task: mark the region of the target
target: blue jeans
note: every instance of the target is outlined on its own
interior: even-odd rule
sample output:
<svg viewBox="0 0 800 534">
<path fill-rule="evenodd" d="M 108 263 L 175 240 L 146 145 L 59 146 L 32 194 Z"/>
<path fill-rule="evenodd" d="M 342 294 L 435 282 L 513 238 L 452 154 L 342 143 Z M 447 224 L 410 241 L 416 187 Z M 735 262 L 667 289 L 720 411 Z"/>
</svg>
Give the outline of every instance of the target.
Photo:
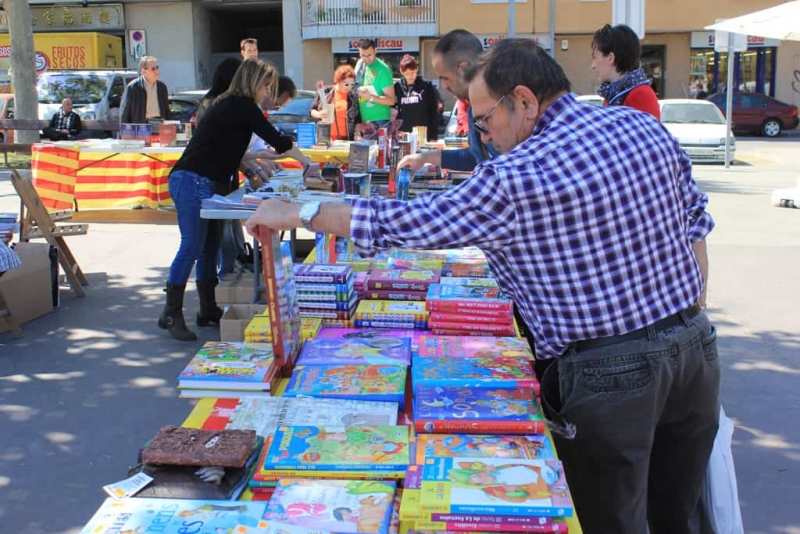
<svg viewBox="0 0 800 534">
<path fill-rule="evenodd" d="M 716 331 L 702 311 L 692 316 L 682 310 L 677 324 L 658 330 L 651 326 L 642 337 L 578 350 L 578 343 L 546 369 L 542 377 L 541 394 L 547 417 L 556 425 L 554 441 L 564 468 L 581 525 L 585 533 L 646 534 L 684 534 L 706 532 L 708 527 L 700 505 L 700 492 L 718 425 L 720 368 L 716 343 Z M 574 435 L 556 433 L 566 425 L 574 429 Z"/>
<path fill-rule="evenodd" d="M 196 279 L 200 281 L 208 281 L 216 279 L 217 275 L 216 267 L 222 235 L 222 221 L 203 219 L 199 216 L 202 200 L 213 196 L 215 187 L 213 181 L 190 171 L 175 171 L 169 175 L 168 189 L 176 208 L 181 240 L 177 254 L 170 268 L 168 282 L 174 285 L 183 285 L 187 283 L 192 267 L 196 263 Z"/>
<path fill-rule="evenodd" d="M 241 219 L 223 221 L 223 235 L 219 265 L 219 273 L 221 278 L 234 272 L 237 257 L 241 254 L 245 253 L 245 239 Z"/>
</svg>

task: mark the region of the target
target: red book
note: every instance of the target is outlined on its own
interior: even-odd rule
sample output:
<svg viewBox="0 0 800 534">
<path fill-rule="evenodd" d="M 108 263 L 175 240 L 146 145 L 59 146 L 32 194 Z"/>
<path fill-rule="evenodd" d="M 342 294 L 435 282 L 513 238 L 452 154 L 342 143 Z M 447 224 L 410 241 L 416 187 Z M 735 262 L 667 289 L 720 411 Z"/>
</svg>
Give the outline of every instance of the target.
<svg viewBox="0 0 800 534">
<path fill-rule="evenodd" d="M 369 274 L 366 287 L 370 290 L 393 289 L 417 291 L 427 291 L 431 284 L 439 282 L 439 275 L 438 271 L 426 270 L 407 270 L 385 269 L 373 269 Z"/>
<path fill-rule="evenodd" d="M 467 314 L 443 312 L 432 312 L 429 317 L 429 321 L 436 321 L 458 323 L 464 322 L 469 323 L 478 323 L 500 325 L 513 325 L 513 315 L 505 315 L 502 317 L 479 314 Z"/>
<path fill-rule="evenodd" d="M 513 323 L 507 324 L 493 324 L 475 323 L 461 322 L 439 321 L 429 320 L 428 327 L 432 330 L 436 329 L 443 330 L 465 332 L 481 332 L 485 334 L 499 336 L 511 336 L 515 335 Z"/>
</svg>

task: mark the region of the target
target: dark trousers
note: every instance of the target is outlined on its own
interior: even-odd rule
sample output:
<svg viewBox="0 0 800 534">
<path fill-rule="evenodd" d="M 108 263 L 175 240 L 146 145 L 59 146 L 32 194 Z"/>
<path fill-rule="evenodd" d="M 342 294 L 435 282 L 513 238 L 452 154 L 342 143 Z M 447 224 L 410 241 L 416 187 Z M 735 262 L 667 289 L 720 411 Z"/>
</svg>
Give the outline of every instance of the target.
<svg viewBox="0 0 800 534">
<path fill-rule="evenodd" d="M 50 127 L 43 128 L 43 137 L 53 140 L 68 140 L 68 135 L 54 128 Z"/>
<path fill-rule="evenodd" d="M 559 456 L 562 461 L 581 525 L 585 533 L 642 534 L 658 534 L 690 534 L 706 532 L 707 526 L 700 504 L 700 492 L 718 425 L 720 370 L 716 345 L 716 331 L 702 311 L 692 318 L 685 312 L 680 312 L 680 324 L 659 330 L 649 326 L 643 338 L 608 344 L 581 349 L 579 343 L 544 370 L 541 385 L 543 408 L 555 426 L 554 439 Z"/>
</svg>

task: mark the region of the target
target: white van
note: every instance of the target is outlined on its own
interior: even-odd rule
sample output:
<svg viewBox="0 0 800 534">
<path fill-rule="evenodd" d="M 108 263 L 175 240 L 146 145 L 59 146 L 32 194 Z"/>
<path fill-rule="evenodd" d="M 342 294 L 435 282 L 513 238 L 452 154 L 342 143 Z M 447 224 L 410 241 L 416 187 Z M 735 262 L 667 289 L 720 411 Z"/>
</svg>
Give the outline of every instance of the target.
<svg viewBox="0 0 800 534">
<path fill-rule="evenodd" d="M 122 97 L 127 84 L 141 74 L 137 71 L 133 70 L 101 69 L 91 70 L 58 70 L 46 71 L 40 75 L 37 83 L 38 103 L 38 114 L 40 119 L 49 120 L 60 110 L 62 99 L 69 97 L 73 103 L 73 109 L 84 120 L 118 121 Z"/>
</svg>

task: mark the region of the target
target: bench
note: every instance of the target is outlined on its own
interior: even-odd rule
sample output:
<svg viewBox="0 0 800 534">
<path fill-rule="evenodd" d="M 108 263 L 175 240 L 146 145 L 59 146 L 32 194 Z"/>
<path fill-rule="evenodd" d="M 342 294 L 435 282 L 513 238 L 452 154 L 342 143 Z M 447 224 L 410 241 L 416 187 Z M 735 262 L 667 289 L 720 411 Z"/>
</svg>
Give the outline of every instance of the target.
<svg viewBox="0 0 800 534">
<path fill-rule="evenodd" d="M 2 131 L 3 141 L 0 145 L 4 158 L 4 165 L 8 168 L 8 152 L 32 153 L 32 143 L 9 143 L 5 142 L 9 137 L 9 130 L 19 130 L 38 131 L 50 126 L 50 120 L 28 119 L 0 119 L 0 131 Z M 112 132 L 117 132 L 121 129 L 118 121 L 108 121 L 86 120 L 81 122 L 83 131 Z"/>
</svg>

